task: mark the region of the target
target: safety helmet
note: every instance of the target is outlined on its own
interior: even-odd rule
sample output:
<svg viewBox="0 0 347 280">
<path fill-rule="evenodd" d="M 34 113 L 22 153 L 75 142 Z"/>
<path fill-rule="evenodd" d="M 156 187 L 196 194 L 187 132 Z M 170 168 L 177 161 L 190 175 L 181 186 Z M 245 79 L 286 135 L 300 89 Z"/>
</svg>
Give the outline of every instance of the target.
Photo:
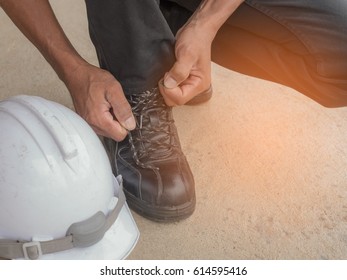
<svg viewBox="0 0 347 280">
<path fill-rule="evenodd" d="M 108 157 L 100 140 L 87 123 L 73 111 L 64 106 L 40 97 L 21 95 L 0 102 L 0 258 L 17 259 L 119 259 L 126 258 L 136 244 L 139 237 L 139 232 L 127 205 L 122 188 L 122 181 L 120 176 L 116 178 L 113 176 Z"/>
</svg>

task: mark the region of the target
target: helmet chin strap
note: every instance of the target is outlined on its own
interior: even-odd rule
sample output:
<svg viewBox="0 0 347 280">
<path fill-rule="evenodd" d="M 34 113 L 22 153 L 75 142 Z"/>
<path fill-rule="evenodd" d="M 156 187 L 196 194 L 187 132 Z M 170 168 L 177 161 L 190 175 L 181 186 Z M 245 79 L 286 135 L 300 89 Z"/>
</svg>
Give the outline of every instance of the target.
<svg viewBox="0 0 347 280">
<path fill-rule="evenodd" d="M 102 239 L 104 235 L 115 222 L 126 200 L 121 183 L 118 192 L 118 200 L 116 205 L 106 217 L 104 213 L 100 211 L 95 214 L 86 220 L 72 224 L 69 228 L 65 237 L 53 240 L 38 242 L 40 241 L 19 241 L 4 239 L 0 239 L 0 258 L 9 259 L 14 259 L 23 258 L 32 260 L 37 259 L 42 255 L 47 254 L 54 253 L 75 248 L 88 247 L 96 243 Z"/>
</svg>

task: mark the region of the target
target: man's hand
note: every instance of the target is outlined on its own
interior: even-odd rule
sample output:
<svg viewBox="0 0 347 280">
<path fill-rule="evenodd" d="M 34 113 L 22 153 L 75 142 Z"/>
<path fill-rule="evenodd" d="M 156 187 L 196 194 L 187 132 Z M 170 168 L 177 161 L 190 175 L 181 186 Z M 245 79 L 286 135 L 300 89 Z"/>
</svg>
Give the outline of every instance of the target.
<svg viewBox="0 0 347 280">
<path fill-rule="evenodd" d="M 72 97 L 76 112 L 87 121 L 97 134 L 111 138 L 119 142 L 124 139 L 128 130 L 134 129 L 136 124 L 130 106 L 125 97 L 121 86 L 117 80 L 108 72 L 88 64 L 86 64 L 77 68 L 71 78 L 66 83 Z"/>
<path fill-rule="evenodd" d="M 211 45 L 212 41 L 211 36 L 208 36 L 204 30 L 200 30 L 200 27 L 193 22 L 189 22 L 179 31 L 176 37 L 175 53 L 176 57 L 176 61 L 175 63 L 168 73 L 166 73 L 163 80 L 159 84 L 159 88 L 167 105 L 172 106 L 184 104 L 203 91 L 209 89 L 211 82 Z"/>
<path fill-rule="evenodd" d="M 208 89 L 211 83 L 211 45 L 213 40 L 219 29 L 228 18 L 244 0 L 204 0 L 197 10 L 189 20 L 186 25 L 181 28 L 177 34 L 175 49 L 176 61 L 174 65 L 159 83 L 159 88 L 167 105 L 171 106 L 184 104 L 200 93 Z"/>
</svg>

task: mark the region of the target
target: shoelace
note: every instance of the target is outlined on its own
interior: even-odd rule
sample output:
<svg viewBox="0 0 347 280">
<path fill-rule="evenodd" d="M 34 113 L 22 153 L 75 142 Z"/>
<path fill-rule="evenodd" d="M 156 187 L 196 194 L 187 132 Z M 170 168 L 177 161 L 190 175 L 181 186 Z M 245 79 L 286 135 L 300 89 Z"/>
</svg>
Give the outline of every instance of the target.
<svg viewBox="0 0 347 280">
<path fill-rule="evenodd" d="M 171 108 L 167 106 L 157 89 L 154 89 L 137 94 L 133 94 L 129 99 L 129 102 L 132 107 L 133 113 L 137 122 L 137 125 L 134 131 L 128 132 L 129 141 L 135 163 L 143 168 L 159 169 L 149 162 L 152 160 L 167 158 L 171 156 L 177 150 L 178 146 L 175 140 L 174 133 L 171 128 L 171 126 L 174 122 L 170 115 Z M 149 113 L 154 114 L 158 117 L 158 124 L 154 125 L 151 122 Z M 141 160 L 147 157 L 146 164 Z M 155 154 L 155 157 L 150 157 Z"/>
</svg>

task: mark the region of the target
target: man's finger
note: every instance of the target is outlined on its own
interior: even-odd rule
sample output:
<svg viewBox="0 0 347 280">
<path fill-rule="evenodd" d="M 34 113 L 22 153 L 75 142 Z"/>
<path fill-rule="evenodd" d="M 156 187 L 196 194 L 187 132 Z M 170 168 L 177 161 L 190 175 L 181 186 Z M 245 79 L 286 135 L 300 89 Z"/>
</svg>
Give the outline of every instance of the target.
<svg viewBox="0 0 347 280">
<path fill-rule="evenodd" d="M 184 83 L 176 88 L 170 89 L 164 86 L 162 82 L 159 82 L 159 89 L 164 99 L 166 104 L 169 106 L 173 106 L 182 105 L 186 103 L 191 99 L 201 92 L 201 86 L 199 82 L 200 80 L 198 79 L 190 78 L 188 83 Z"/>
<path fill-rule="evenodd" d="M 188 60 L 182 60 L 177 60 L 171 69 L 165 74 L 164 79 L 163 85 L 167 88 L 171 89 L 176 87 L 179 85 L 188 78 L 190 73 L 192 69 L 193 63 Z M 180 62 L 183 61 L 185 62 Z"/>
<path fill-rule="evenodd" d="M 115 85 L 108 89 L 108 91 L 106 94 L 106 98 L 107 100 L 110 104 L 117 121 L 126 129 L 129 130 L 133 130 L 136 126 L 136 122 L 134 117 L 132 113 L 131 107 L 126 99 L 122 89 L 120 85 L 116 84 Z"/>
<path fill-rule="evenodd" d="M 114 119 L 110 112 L 105 114 L 101 124 L 102 129 L 93 127 L 93 128 L 97 134 L 111 138 L 115 140 L 116 141 L 121 141 L 126 137 L 127 133 L 127 131 L 118 121 L 114 120 Z"/>
</svg>

